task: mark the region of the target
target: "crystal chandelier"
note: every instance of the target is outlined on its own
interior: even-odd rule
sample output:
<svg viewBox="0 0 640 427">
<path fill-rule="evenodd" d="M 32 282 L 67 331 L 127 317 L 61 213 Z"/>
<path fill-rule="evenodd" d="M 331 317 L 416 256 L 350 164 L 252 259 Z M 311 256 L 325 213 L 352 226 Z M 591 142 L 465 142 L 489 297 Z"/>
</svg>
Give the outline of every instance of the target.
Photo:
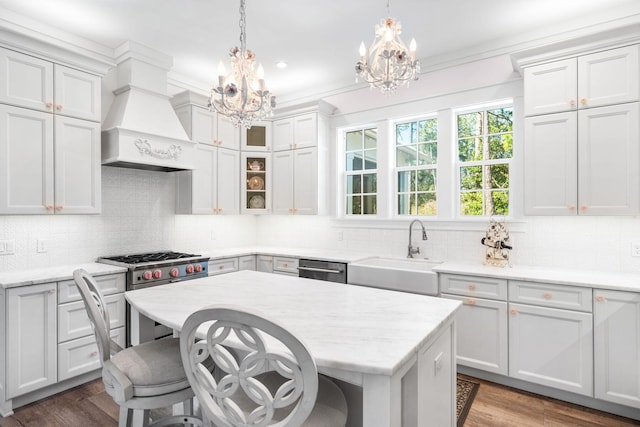
<svg viewBox="0 0 640 427">
<path fill-rule="evenodd" d="M 411 80 L 417 80 L 420 69 L 419 61 L 415 59 L 416 44 L 415 39 L 411 40 L 409 51 L 400 37 L 402 28 L 400 22 L 390 17 L 390 9 L 389 0 L 387 0 L 387 9 L 388 17 L 375 26 L 375 37 L 371 47 L 367 50 L 363 41 L 359 49 L 360 59 L 356 65 L 356 82 L 360 79 L 369 83 L 372 88 L 379 88 L 384 95 L 394 93 L 395 89 L 406 84 Z"/>
<path fill-rule="evenodd" d="M 271 95 L 265 84 L 264 77 L 264 71 L 261 64 L 255 71 L 255 54 L 251 51 L 246 49 L 246 23 L 245 0 L 240 0 L 240 48 L 236 47 L 230 49 L 231 65 L 232 70 L 228 75 L 221 60 L 218 70 L 218 86 L 212 89 L 209 104 L 210 109 L 230 118 L 235 127 L 241 126 L 249 129 L 254 121 L 263 119 L 271 114 L 275 104 L 275 96 Z"/>
</svg>

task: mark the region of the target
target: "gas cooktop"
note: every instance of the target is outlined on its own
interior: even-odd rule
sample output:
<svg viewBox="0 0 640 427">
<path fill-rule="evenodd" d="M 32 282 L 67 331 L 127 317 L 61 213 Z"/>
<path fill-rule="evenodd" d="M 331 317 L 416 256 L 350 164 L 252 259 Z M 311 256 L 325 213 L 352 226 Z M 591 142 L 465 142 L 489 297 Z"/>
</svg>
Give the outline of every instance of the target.
<svg viewBox="0 0 640 427">
<path fill-rule="evenodd" d="M 198 258 L 205 258 L 200 255 L 186 253 L 167 251 L 160 252 L 153 252 L 149 253 L 125 255 L 99 258 L 99 262 L 109 261 L 122 264 L 131 265 L 145 263 L 156 263 L 169 262 L 179 260 L 187 261 L 187 259 Z"/>
</svg>

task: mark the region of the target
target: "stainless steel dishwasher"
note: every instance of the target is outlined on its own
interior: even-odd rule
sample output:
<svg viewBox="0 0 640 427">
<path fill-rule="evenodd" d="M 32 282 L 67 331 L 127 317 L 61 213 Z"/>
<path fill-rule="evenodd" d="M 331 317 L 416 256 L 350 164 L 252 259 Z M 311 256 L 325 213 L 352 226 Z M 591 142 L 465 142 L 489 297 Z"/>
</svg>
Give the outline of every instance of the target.
<svg viewBox="0 0 640 427">
<path fill-rule="evenodd" d="M 347 264 L 345 263 L 320 260 L 306 259 L 300 259 L 298 267 L 299 277 L 342 283 L 347 284 Z"/>
</svg>

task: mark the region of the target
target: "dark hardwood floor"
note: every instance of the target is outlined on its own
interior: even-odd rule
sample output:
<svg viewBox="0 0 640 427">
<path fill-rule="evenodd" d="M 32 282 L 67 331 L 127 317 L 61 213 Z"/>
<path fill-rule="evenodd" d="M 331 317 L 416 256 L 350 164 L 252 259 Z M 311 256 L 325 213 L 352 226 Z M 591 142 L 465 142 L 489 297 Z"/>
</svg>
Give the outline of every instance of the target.
<svg viewBox="0 0 640 427">
<path fill-rule="evenodd" d="M 628 419 L 528 393 L 473 378 L 464 377 L 481 384 L 465 423 L 464 427 L 617 427 L 640 426 L 640 421 Z M 94 381 L 16 410 L 14 415 L 6 418 L 0 418 L 0 427 L 70 427 L 117 426 L 118 407 L 105 392 L 101 380 Z"/>
</svg>

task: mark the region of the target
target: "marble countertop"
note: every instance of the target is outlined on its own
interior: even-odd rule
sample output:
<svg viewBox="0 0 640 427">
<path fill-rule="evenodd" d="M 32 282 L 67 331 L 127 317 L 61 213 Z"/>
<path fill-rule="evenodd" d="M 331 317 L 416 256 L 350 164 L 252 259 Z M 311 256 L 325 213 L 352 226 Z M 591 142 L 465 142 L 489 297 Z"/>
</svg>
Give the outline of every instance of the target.
<svg viewBox="0 0 640 427">
<path fill-rule="evenodd" d="M 368 257 L 375 256 L 375 254 L 349 251 L 344 251 L 325 249 L 297 248 L 289 247 L 260 246 L 250 246 L 246 247 L 242 247 L 219 249 L 211 251 L 205 251 L 200 254 L 211 257 L 212 260 L 230 257 L 249 255 L 265 255 L 313 259 L 348 263 L 360 260 Z"/>
<path fill-rule="evenodd" d="M 529 266 L 497 267 L 476 263 L 452 263 L 446 262 L 437 266 L 432 269 L 439 273 L 444 273 L 481 276 L 507 279 L 512 280 L 524 280 L 576 286 L 582 286 L 601 289 L 640 292 L 640 274 L 624 273 L 613 273 L 604 271 L 552 268 Z"/>
<path fill-rule="evenodd" d="M 100 263 L 85 263 L 45 268 L 40 268 L 0 273 L 0 288 L 8 288 L 60 281 L 73 279 L 73 271 L 81 267 L 94 276 L 127 272 L 126 268 L 119 267 Z"/>
<path fill-rule="evenodd" d="M 307 345 L 320 370 L 339 369 L 371 374 L 391 375 L 408 361 L 453 318 L 461 303 L 453 300 L 314 280 L 252 271 L 241 271 L 232 273 L 171 284 L 125 292 L 126 299 L 143 315 L 177 330 L 181 329 L 184 322 L 191 313 L 212 304 L 234 304 L 262 312 L 283 324 Z"/>
</svg>

